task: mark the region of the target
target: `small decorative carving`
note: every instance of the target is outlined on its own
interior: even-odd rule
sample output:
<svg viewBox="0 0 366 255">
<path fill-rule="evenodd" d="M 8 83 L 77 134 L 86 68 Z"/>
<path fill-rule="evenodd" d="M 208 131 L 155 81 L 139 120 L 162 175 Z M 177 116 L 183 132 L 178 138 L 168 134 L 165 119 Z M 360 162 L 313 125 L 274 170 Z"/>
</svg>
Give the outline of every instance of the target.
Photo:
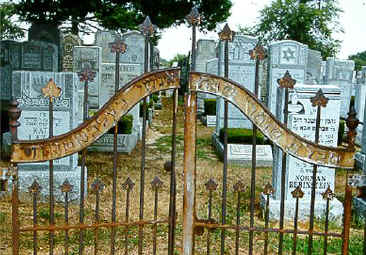
<svg viewBox="0 0 366 255">
<path fill-rule="evenodd" d="M 288 70 L 287 70 L 284 76 L 281 78 L 277 80 L 278 84 L 279 84 L 280 88 L 284 88 L 293 89 L 295 84 L 296 84 L 296 80 L 292 78 Z"/>
<path fill-rule="evenodd" d="M 191 10 L 191 11 L 186 17 L 186 19 L 190 25 L 199 25 L 201 21 L 201 17 L 199 13 L 198 9 L 195 5 Z"/>
<path fill-rule="evenodd" d="M 46 97 L 49 97 L 51 102 L 53 101 L 53 98 L 57 98 L 60 97 L 61 93 L 61 88 L 56 85 L 53 80 L 54 79 L 50 79 L 46 86 L 41 89 L 42 90 L 42 94 Z"/>
<path fill-rule="evenodd" d="M 135 184 L 134 183 L 130 178 L 129 176 L 123 184 L 122 183 L 122 188 L 127 191 L 128 191 L 132 190 Z"/>
<path fill-rule="evenodd" d="M 227 23 L 226 23 L 222 31 L 218 33 L 219 35 L 219 39 L 225 41 L 232 41 L 233 39 L 234 33 L 230 28 Z"/>
<path fill-rule="evenodd" d="M 209 181 L 205 183 L 206 189 L 210 191 L 215 191 L 217 188 L 218 184 L 211 178 L 208 180 Z"/>
<path fill-rule="evenodd" d="M 311 98 L 312 105 L 313 107 L 318 106 L 326 107 L 327 104 L 329 99 L 326 97 L 324 95 L 323 91 L 320 89 L 319 89 L 314 97 Z"/>
<path fill-rule="evenodd" d="M 304 194 L 304 193 L 301 188 L 301 186 L 297 186 L 291 193 L 294 199 L 295 198 L 303 198 Z"/>
</svg>

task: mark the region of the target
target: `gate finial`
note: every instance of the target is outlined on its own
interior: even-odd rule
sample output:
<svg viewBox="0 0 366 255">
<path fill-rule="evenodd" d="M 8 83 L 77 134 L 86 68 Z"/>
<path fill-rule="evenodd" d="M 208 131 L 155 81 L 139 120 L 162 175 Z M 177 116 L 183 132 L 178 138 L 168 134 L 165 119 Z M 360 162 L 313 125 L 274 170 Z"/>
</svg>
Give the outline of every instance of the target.
<svg viewBox="0 0 366 255">
<path fill-rule="evenodd" d="M 279 84 L 280 88 L 286 88 L 293 89 L 295 84 L 296 84 L 296 80 L 292 78 L 288 70 L 287 70 L 285 74 L 282 78 L 278 79 L 277 82 Z"/>
<path fill-rule="evenodd" d="M 191 11 L 186 17 L 186 19 L 190 25 L 199 25 L 201 21 L 201 17 L 199 13 L 198 9 L 195 5 L 191 10 Z"/>
<path fill-rule="evenodd" d="M 255 48 L 249 51 L 250 58 L 253 60 L 264 60 L 267 56 L 267 54 L 265 49 L 259 42 L 255 47 Z"/>
<path fill-rule="evenodd" d="M 329 100 L 326 96 L 325 98 L 323 91 L 320 89 L 319 89 L 314 97 L 311 98 L 312 105 L 313 107 L 318 106 L 326 107 L 327 104 Z"/>
<path fill-rule="evenodd" d="M 357 114 L 353 105 L 352 105 L 348 114 L 348 116 L 346 120 L 346 124 L 348 128 L 347 136 L 348 144 L 348 148 L 352 150 L 354 150 L 355 144 L 355 138 L 357 134 L 356 129 L 359 123 L 359 121 L 357 117 L 356 116 Z"/>
<path fill-rule="evenodd" d="M 111 48 L 111 52 L 114 53 L 120 53 L 122 54 L 126 52 L 127 48 L 127 44 L 126 44 L 123 39 L 122 41 L 119 35 L 117 35 L 117 36 L 114 41 L 114 42 L 109 43 L 109 48 Z"/>
<path fill-rule="evenodd" d="M 233 37 L 235 33 L 235 32 L 231 30 L 228 24 L 226 23 L 222 31 L 218 33 L 219 37 L 220 40 L 225 41 L 232 41 Z"/>
<path fill-rule="evenodd" d="M 49 97 L 50 102 L 53 102 L 53 98 L 57 98 L 60 97 L 61 93 L 61 88 L 56 85 L 52 78 L 51 78 L 47 84 L 45 84 L 47 85 L 40 90 L 42 90 L 42 94 L 46 97 Z"/>
<path fill-rule="evenodd" d="M 149 16 L 146 16 L 146 17 L 143 23 L 139 25 L 139 29 L 142 33 L 144 35 L 150 37 L 148 36 L 152 36 L 157 27 L 154 25 L 152 23 Z"/>
</svg>

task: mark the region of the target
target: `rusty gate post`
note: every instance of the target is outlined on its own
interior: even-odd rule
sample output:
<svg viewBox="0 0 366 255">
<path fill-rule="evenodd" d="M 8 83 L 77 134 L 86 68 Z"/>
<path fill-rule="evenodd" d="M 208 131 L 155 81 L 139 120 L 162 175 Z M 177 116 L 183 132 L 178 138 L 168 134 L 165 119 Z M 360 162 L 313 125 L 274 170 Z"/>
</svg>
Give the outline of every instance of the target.
<svg viewBox="0 0 366 255">
<path fill-rule="evenodd" d="M 19 223 L 19 209 L 18 184 L 19 186 L 18 179 L 18 171 L 17 164 L 11 164 L 9 169 L 8 176 L 12 178 L 12 255 L 19 255 L 19 234 L 20 230 Z M 9 122 L 10 130 L 12 137 L 12 144 L 18 140 L 17 135 L 17 128 L 21 125 L 18 121 L 21 115 L 21 111 L 18 107 L 19 103 L 15 99 L 10 102 L 9 113 Z"/>
<path fill-rule="evenodd" d="M 184 160 L 183 164 L 184 170 L 184 187 L 183 210 L 183 255 L 190 255 L 194 254 L 194 231 L 196 215 L 195 206 L 196 199 L 195 196 L 196 186 L 195 188 L 196 180 L 196 145 L 197 125 L 196 121 L 197 101 L 197 93 L 189 91 L 185 93 L 184 108 L 185 112 L 184 131 Z M 195 71 L 196 53 L 196 28 L 199 24 L 201 18 L 199 13 L 197 7 L 193 7 L 190 13 L 186 17 L 186 19 L 192 28 L 192 38 L 191 61 L 191 66 L 190 71 Z"/>
<path fill-rule="evenodd" d="M 189 255 L 193 254 L 193 238 L 194 234 L 195 214 L 195 181 L 196 175 L 195 168 L 196 168 L 195 164 L 196 146 L 195 148 L 196 130 L 196 92 L 192 92 L 185 95 L 185 107 L 184 142 L 184 188 L 183 212 L 184 216 L 183 221 L 183 255 Z"/>
<path fill-rule="evenodd" d="M 348 182 L 348 177 L 349 177 L 347 169 L 347 177 L 345 191 L 344 214 L 343 235 L 342 254 L 347 255 L 349 248 L 350 228 L 352 213 L 352 188 Z M 355 139 L 357 134 L 356 130 L 359 123 L 359 121 L 356 117 L 357 114 L 353 106 L 351 106 L 346 120 L 346 124 L 348 129 L 347 135 L 348 145 L 348 150 L 355 151 Z"/>
</svg>

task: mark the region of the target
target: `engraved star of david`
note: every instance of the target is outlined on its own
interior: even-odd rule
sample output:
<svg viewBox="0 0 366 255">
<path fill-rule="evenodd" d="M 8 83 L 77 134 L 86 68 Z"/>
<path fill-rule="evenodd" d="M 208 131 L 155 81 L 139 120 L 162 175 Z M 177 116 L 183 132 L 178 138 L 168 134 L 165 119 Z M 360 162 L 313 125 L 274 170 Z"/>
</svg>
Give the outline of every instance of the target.
<svg viewBox="0 0 366 255">
<path fill-rule="evenodd" d="M 290 59 L 295 59 L 294 53 L 296 52 L 292 50 L 290 50 L 292 49 L 288 47 L 284 52 L 283 50 L 284 57 L 282 57 L 288 61 L 292 60 Z"/>
</svg>

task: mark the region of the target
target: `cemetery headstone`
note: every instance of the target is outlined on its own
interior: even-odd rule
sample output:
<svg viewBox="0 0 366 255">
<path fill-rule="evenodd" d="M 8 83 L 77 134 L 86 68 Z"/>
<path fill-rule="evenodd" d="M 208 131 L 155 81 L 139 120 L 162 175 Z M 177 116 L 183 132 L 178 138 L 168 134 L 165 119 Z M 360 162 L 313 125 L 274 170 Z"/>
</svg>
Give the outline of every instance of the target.
<svg viewBox="0 0 366 255">
<path fill-rule="evenodd" d="M 43 96 L 41 89 L 47 84 L 50 79 L 53 79 L 57 86 L 61 88 L 61 96 L 53 100 L 54 110 L 54 135 L 58 135 L 66 133 L 76 127 L 77 123 L 76 117 L 77 107 L 77 93 L 79 82 L 77 75 L 72 73 L 37 72 L 21 71 L 15 71 L 13 74 L 13 87 L 12 95 L 17 100 L 22 111 L 19 121 L 21 125 L 18 129 L 18 139 L 23 140 L 46 139 L 49 135 L 49 110 L 48 108 L 49 100 Z M 80 167 L 77 166 L 78 162 L 78 157 L 76 153 L 71 156 L 65 157 L 54 161 L 54 178 L 55 186 L 60 186 L 67 178 L 75 188 L 72 195 L 72 199 L 78 199 L 80 191 L 78 188 L 80 181 Z M 20 190 L 26 190 L 30 186 L 35 178 L 44 187 L 48 187 L 48 183 L 49 165 L 47 161 L 40 163 L 35 163 L 19 164 Z M 55 190 L 56 196 L 60 201 L 64 198 L 61 192 Z M 43 188 L 42 194 L 47 195 L 49 189 Z"/>
<path fill-rule="evenodd" d="M 315 50 L 309 49 L 308 50 L 308 59 L 306 68 L 305 83 L 306 84 L 312 84 L 310 85 L 317 84 L 321 84 L 321 67 L 322 61 L 321 52 Z"/>
<path fill-rule="evenodd" d="M 82 44 L 81 39 L 76 35 L 69 33 L 63 37 L 62 46 L 62 71 L 67 72 L 72 72 L 73 70 L 73 50 L 74 46 L 81 46 Z"/>
<path fill-rule="evenodd" d="M 315 96 L 316 92 L 321 88 L 324 94 L 329 100 L 327 106 L 321 110 L 320 133 L 319 144 L 333 147 L 337 147 L 340 107 L 341 102 L 340 97 L 340 91 L 338 87 L 329 85 L 322 85 L 321 87 L 313 85 L 296 85 L 293 90 L 289 91 L 289 115 L 288 128 L 305 139 L 315 141 L 315 136 L 316 116 L 317 108 L 312 106 L 310 99 Z M 297 186 L 301 186 L 304 196 L 300 201 L 299 210 L 300 214 L 299 219 L 307 220 L 310 213 L 310 207 L 313 165 L 307 163 L 299 160 L 291 156 L 287 156 L 286 171 L 286 181 L 285 192 L 286 196 L 285 211 L 285 218 L 290 219 L 294 217 L 294 210 L 296 202 L 291 193 Z M 319 218 L 325 214 L 326 203 L 321 194 L 329 187 L 333 192 L 335 189 L 335 170 L 330 168 L 319 166 L 317 174 L 316 199 L 315 206 L 315 216 Z M 272 181 L 275 192 L 273 197 L 270 201 L 270 218 L 275 219 L 279 219 L 280 207 L 281 178 L 282 174 L 282 153 L 276 153 L 279 149 L 276 148 L 273 165 Z M 334 221 L 341 222 L 343 211 L 342 203 L 336 199 L 331 200 L 330 218 Z M 284 92 L 284 90 L 279 95 L 278 100 L 283 100 Z"/>
<path fill-rule="evenodd" d="M 89 82 L 88 101 L 90 109 L 99 109 L 100 103 L 99 101 L 101 76 L 101 67 L 102 63 L 101 58 L 102 57 L 101 52 L 101 48 L 96 46 L 75 46 L 73 52 L 73 72 L 76 73 L 82 71 L 86 65 L 89 65 L 92 71 L 96 73 L 96 75 L 93 82 Z M 83 93 L 84 86 L 80 83 L 79 94 Z"/>
<path fill-rule="evenodd" d="M 268 80 L 267 84 L 268 102 L 267 106 L 272 113 L 276 115 L 277 95 L 277 91 L 278 85 L 277 80 L 283 77 L 286 71 L 289 71 L 290 75 L 297 81 L 297 84 L 304 83 L 305 79 L 305 69 L 306 71 L 308 52 L 308 46 L 295 41 L 285 40 L 287 41 L 280 41 L 272 43 L 269 47 L 269 51 L 268 56 L 269 56 L 268 69 Z"/>
<path fill-rule="evenodd" d="M 326 81 L 325 79 L 326 84 L 333 84 L 339 86 L 341 90 L 341 109 L 340 116 L 347 119 L 347 114 L 349 111 L 350 101 L 351 99 L 352 87 L 353 71 L 355 66 L 354 61 L 350 60 L 343 60 L 332 58 L 327 58 L 326 73 Z"/>
</svg>

